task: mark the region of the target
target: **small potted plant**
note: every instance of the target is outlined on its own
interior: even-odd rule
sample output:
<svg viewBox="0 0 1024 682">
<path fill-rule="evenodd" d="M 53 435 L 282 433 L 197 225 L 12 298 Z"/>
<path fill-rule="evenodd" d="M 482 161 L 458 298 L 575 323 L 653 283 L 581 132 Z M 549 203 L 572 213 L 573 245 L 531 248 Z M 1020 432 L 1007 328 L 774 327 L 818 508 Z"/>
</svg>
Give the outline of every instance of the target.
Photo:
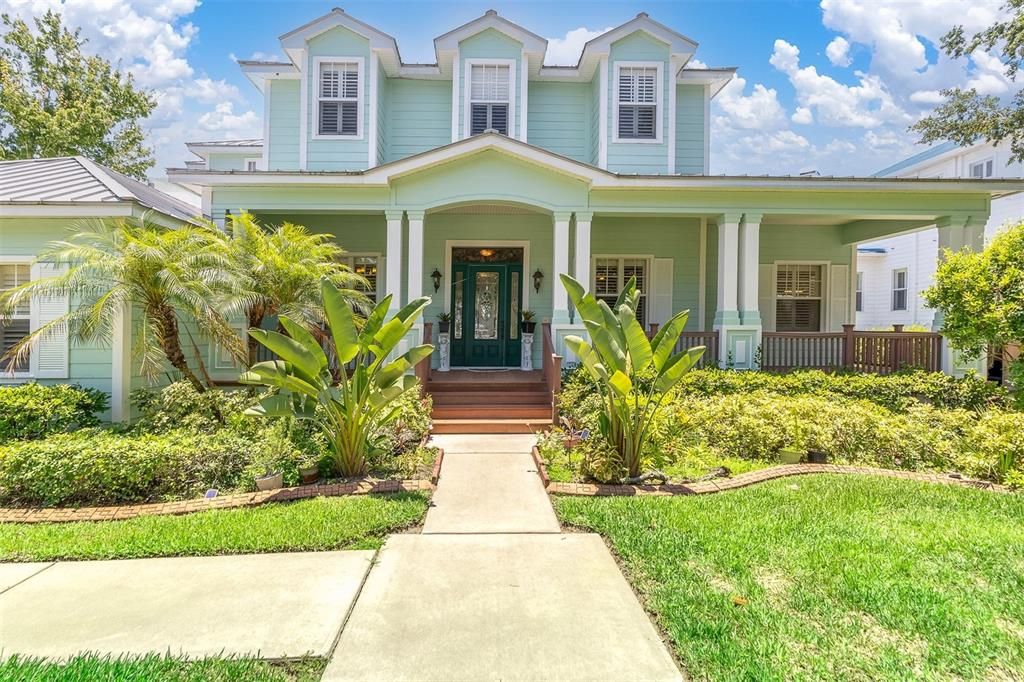
<svg viewBox="0 0 1024 682">
<path fill-rule="evenodd" d="M 255 479 L 257 490 L 262 491 L 274 490 L 283 487 L 283 472 L 279 470 L 275 473 L 270 462 L 264 463 L 264 475 Z"/>
<path fill-rule="evenodd" d="M 807 431 L 806 426 L 794 418 L 790 438 L 788 442 L 780 449 L 779 454 L 780 460 L 782 464 L 799 464 L 807 454 Z"/>
<path fill-rule="evenodd" d="M 299 472 L 300 478 L 302 485 L 307 485 L 315 483 L 319 478 L 319 459 L 307 456 L 300 461 Z"/>
<path fill-rule="evenodd" d="M 439 325 L 439 333 L 449 333 L 451 321 L 452 317 L 450 312 L 443 312 L 438 315 Z"/>
<path fill-rule="evenodd" d="M 522 319 L 521 326 L 521 332 L 529 334 L 533 334 L 536 326 L 535 317 L 535 312 L 528 310 L 523 310 L 521 314 Z"/>
</svg>

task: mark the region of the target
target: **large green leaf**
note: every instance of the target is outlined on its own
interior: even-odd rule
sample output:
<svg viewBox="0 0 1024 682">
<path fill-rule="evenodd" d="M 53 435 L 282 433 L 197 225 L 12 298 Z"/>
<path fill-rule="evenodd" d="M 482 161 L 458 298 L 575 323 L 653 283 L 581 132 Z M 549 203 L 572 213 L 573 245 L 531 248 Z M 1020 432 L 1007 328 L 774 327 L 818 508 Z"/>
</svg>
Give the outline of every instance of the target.
<svg viewBox="0 0 1024 682">
<path fill-rule="evenodd" d="M 244 414 L 251 416 L 270 417 L 287 417 L 291 416 L 304 419 L 312 418 L 315 414 L 315 402 L 307 400 L 302 400 L 290 394 L 280 393 L 262 398 L 257 405 L 247 409 Z"/>
<path fill-rule="evenodd" d="M 591 294 L 586 292 L 584 288 L 579 282 L 569 275 L 562 273 L 560 278 L 574 307 L 583 320 L 600 321 L 601 315 L 597 301 Z"/>
<path fill-rule="evenodd" d="M 609 385 L 620 398 L 626 398 L 632 389 L 632 383 L 627 374 L 617 369 L 608 380 Z"/>
<path fill-rule="evenodd" d="M 689 311 L 687 310 L 676 314 L 659 329 L 651 343 L 653 355 L 653 361 L 655 368 L 660 372 L 663 368 L 666 361 L 674 351 L 683 330 L 687 322 Z"/>
<path fill-rule="evenodd" d="M 330 281 L 325 279 L 321 284 L 321 292 L 323 297 L 325 310 L 339 363 L 345 365 L 357 356 L 359 350 L 358 331 L 356 327 L 353 312 L 342 294 Z"/>
<path fill-rule="evenodd" d="M 564 340 L 567 346 L 577 357 L 582 365 L 590 374 L 594 380 L 601 380 L 602 377 L 596 368 L 600 363 L 600 358 L 591 345 L 579 336 L 569 335 Z"/>
<path fill-rule="evenodd" d="M 374 336 L 383 324 L 390 306 L 393 296 L 389 294 L 382 299 L 373 309 L 367 318 L 361 332 L 361 341 L 364 346 L 368 346 Z"/>
<path fill-rule="evenodd" d="M 319 366 L 319 371 L 325 370 L 328 365 L 328 360 L 318 340 L 305 328 L 291 320 L 286 315 L 279 318 L 280 324 L 284 327 L 289 336 L 297 341 L 305 348 L 309 350 L 316 359 Z"/>
<path fill-rule="evenodd" d="M 633 309 L 635 314 L 636 304 L 634 300 L 637 287 L 637 279 L 635 275 L 632 275 L 626 284 L 621 290 L 616 300 L 614 307 L 616 311 L 625 303 L 630 305 Z"/>
<path fill-rule="evenodd" d="M 600 355 L 603 363 L 610 371 L 626 371 L 626 361 L 625 350 L 606 328 L 597 323 L 586 321 L 585 324 L 590 334 L 593 346 Z"/>
<path fill-rule="evenodd" d="M 321 364 L 314 350 L 306 347 L 299 341 L 274 331 L 259 329 L 250 329 L 248 334 L 292 366 L 293 370 L 307 382 L 316 382 L 321 369 Z M 315 349 L 319 350 L 320 356 L 322 357 L 322 349 L 314 343 Z"/>
<path fill-rule="evenodd" d="M 405 322 L 415 322 L 415 320 L 426 306 L 430 304 L 432 298 L 428 297 L 420 297 L 410 302 L 396 313 L 395 317 Z"/>
<path fill-rule="evenodd" d="M 666 364 L 665 368 L 655 381 L 655 390 L 660 393 L 668 393 L 682 378 L 687 373 L 698 363 L 705 350 L 704 346 L 697 346 L 681 352 L 673 356 Z"/>
<path fill-rule="evenodd" d="M 651 344 L 635 315 L 635 311 L 628 305 L 621 305 L 618 309 L 619 320 L 623 330 L 632 365 L 633 371 L 638 372 L 645 370 L 650 366 L 652 359 L 652 351 Z"/>
<path fill-rule="evenodd" d="M 373 338 L 373 345 L 379 349 L 378 356 L 387 356 L 404 337 L 411 327 L 410 323 L 395 317 L 383 324 Z"/>
<path fill-rule="evenodd" d="M 318 398 L 323 387 L 318 383 L 311 383 L 293 374 L 293 366 L 279 361 L 270 361 L 255 364 L 248 372 L 242 374 L 239 379 L 241 384 L 266 385 Z"/>
<path fill-rule="evenodd" d="M 411 349 L 400 357 L 384 367 L 376 374 L 374 381 L 377 386 L 382 387 L 388 386 L 425 358 L 430 355 L 434 347 L 428 344 L 424 344 Z"/>
</svg>

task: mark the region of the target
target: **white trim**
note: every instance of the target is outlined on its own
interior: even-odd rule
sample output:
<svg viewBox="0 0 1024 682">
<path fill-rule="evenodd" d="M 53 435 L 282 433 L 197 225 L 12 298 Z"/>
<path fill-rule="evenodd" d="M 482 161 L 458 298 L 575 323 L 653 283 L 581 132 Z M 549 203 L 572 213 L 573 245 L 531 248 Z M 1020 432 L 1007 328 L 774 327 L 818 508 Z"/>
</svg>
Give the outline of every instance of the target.
<svg viewBox="0 0 1024 682">
<path fill-rule="evenodd" d="M 910 291 L 909 268 L 905 266 L 898 268 L 892 268 L 890 278 L 890 312 L 908 312 L 910 303 Z M 895 308 L 895 299 L 897 291 L 902 291 L 904 294 L 903 308 Z M 899 273 L 904 275 L 904 284 L 902 288 L 896 288 L 896 280 Z"/>
<path fill-rule="evenodd" d="M 263 143 L 261 151 L 262 165 L 262 170 L 269 170 L 270 140 L 271 99 L 272 93 L 271 81 L 268 81 L 263 92 L 264 100 L 262 129 L 263 131 Z"/>
<path fill-rule="evenodd" d="M 407 303 L 423 296 L 424 248 L 425 214 L 421 212 L 414 212 L 419 216 L 414 218 L 410 210 L 406 214 L 408 223 L 407 246 L 408 254 L 406 259 L 407 267 Z"/>
<path fill-rule="evenodd" d="M 509 71 L 508 132 L 507 137 L 515 139 L 515 133 L 519 118 L 516 107 L 519 76 L 516 71 L 516 59 L 464 59 L 462 71 L 463 74 L 462 103 L 463 120 L 462 125 L 462 139 L 470 137 L 471 125 L 471 103 L 470 98 L 472 91 L 472 66 L 496 65 L 507 66 Z"/>
<path fill-rule="evenodd" d="M 591 253 L 592 237 L 592 217 L 584 220 L 577 215 L 576 220 L 574 264 L 574 277 L 581 283 L 591 280 L 592 270 L 583 269 L 592 265 Z"/>
<path fill-rule="evenodd" d="M 299 171 L 307 170 L 308 147 L 309 136 L 308 132 L 309 120 L 309 59 L 306 51 L 299 51 L 302 55 L 302 62 L 303 66 L 300 83 L 300 109 L 299 132 Z"/>
<path fill-rule="evenodd" d="M 982 179 L 982 180 L 995 177 L 995 158 L 993 154 L 973 160 L 968 160 L 965 158 L 968 168 L 965 178 L 968 179 Z M 980 165 L 982 168 L 983 175 L 977 178 L 973 174 L 973 168 Z M 992 175 L 987 175 L 984 174 L 986 164 L 990 163 L 992 164 Z"/>
<path fill-rule="evenodd" d="M 600 130 L 598 138 L 598 168 L 607 169 L 608 163 L 608 109 L 609 91 L 608 84 L 609 68 L 607 55 L 603 55 L 600 59 L 599 102 L 599 126 Z"/>
<path fill-rule="evenodd" d="M 665 87 L 664 78 L 664 63 L 651 61 L 614 61 L 613 66 L 613 73 L 615 77 L 615 89 L 613 117 L 613 142 L 624 144 L 661 144 L 664 138 L 665 117 L 664 104 Z M 652 68 L 656 69 L 655 88 L 655 99 L 656 113 L 655 138 L 619 138 L 619 110 L 620 106 L 619 93 L 619 71 L 624 68 Z"/>
<path fill-rule="evenodd" d="M 707 293 L 706 289 L 707 261 L 707 217 L 701 217 L 699 234 L 698 305 L 699 325 L 698 330 L 702 331 L 706 331 L 706 301 Z"/>
<path fill-rule="evenodd" d="M 667 172 L 674 175 L 676 171 L 676 138 L 677 116 L 677 98 L 678 94 L 675 76 L 679 69 L 675 57 L 670 57 L 670 74 L 669 83 L 670 89 L 667 94 Z"/>
<path fill-rule="evenodd" d="M 67 217 L 71 218 L 88 217 L 115 217 L 130 216 L 134 214 L 133 204 L 128 202 L 109 202 L 93 204 L 83 203 L 57 203 L 53 204 L 41 203 L 12 204 L 0 202 L 0 213 L 5 217 Z"/>
<path fill-rule="evenodd" d="M 624 275 L 624 260 L 630 259 L 637 260 L 643 260 L 645 269 L 644 276 L 647 281 L 644 289 L 641 289 L 644 308 L 643 318 L 646 325 L 651 323 L 651 291 L 653 284 L 654 254 L 595 253 L 591 255 L 590 279 L 588 283 L 589 291 L 596 296 L 596 263 L 598 259 L 618 260 L 618 289 L 617 293 L 621 291 L 626 282 Z"/>
<path fill-rule="evenodd" d="M 532 284 L 528 285 L 527 280 L 532 283 L 530 268 L 530 240 L 499 240 L 477 239 L 461 239 L 457 240 L 445 240 L 444 253 L 444 277 L 442 287 L 444 291 L 444 311 L 450 312 L 451 308 L 452 255 L 453 248 L 466 247 L 484 247 L 523 248 L 523 275 L 521 284 L 523 292 L 522 299 L 522 310 L 529 310 L 529 294 Z"/>
<path fill-rule="evenodd" d="M 704 104 L 704 146 L 703 173 L 705 176 L 710 174 L 710 139 L 711 135 L 710 114 L 710 106 L 711 100 L 710 85 L 705 85 Z"/>
<path fill-rule="evenodd" d="M 519 132 L 518 139 L 523 142 L 528 142 L 528 130 L 527 126 L 528 116 L 528 94 L 529 62 L 525 48 L 522 52 L 520 64 L 521 68 L 520 81 L 519 83 L 520 89 Z"/>
<path fill-rule="evenodd" d="M 314 110 L 314 123 L 312 135 L 312 140 L 335 140 L 358 141 L 365 139 L 365 110 L 367 97 L 366 90 L 366 59 L 361 57 L 327 56 L 315 56 L 314 61 L 314 76 L 316 80 L 316 96 Z M 329 134 L 319 134 L 320 72 L 322 63 L 355 63 L 357 67 L 357 78 L 358 82 L 357 95 L 357 135 Z"/>
<path fill-rule="evenodd" d="M 131 306 L 124 305 L 117 312 L 114 324 L 114 332 L 112 340 L 111 368 L 111 418 L 113 422 L 125 422 L 131 419 L 131 410 L 129 397 L 131 389 L 131 356 L 132 342 L 131 338 L 132 324 Z"/>
<path fill-rule="evenodd" d="M 401 309 L 401 294 L 403 235 L 403 226 L 404 212 L 396 211 L 398 218 L 386 217 L 386 256 L 388 265 L 385 275 L 385 296 L 389 295 L 393 296 L 390 309 L 394 311 Z"/>
<path fill-rule="evenodd" d="M 368 151 L 367 168 L 373 168 L 378 164 L 377 153 L 378 129 L 378 87 L 379 65 L 377 52 L 371 50 L 370 55 L 368 81 L 368 93 L 367 97 L 368 105 L 367 128 Z"/>
<path fill-rule="evenodd" d="M 38 354 L 36 348 L 32 348 L 29 359 L 29 368 L 27 372 L 18 372 L 0 371 L 0 384 L 7 383 L 18 383 L 37 378 L 37 370 Z M 34 264 L 34 256 L 8 256 L 0 255 L 0 265 L 29 265 L 29 282 L 38 278 L 38 268 Z M 29 329 L 30 334 L 38 328 L 39 322 L 39 313 L 36 298 L 34 297 L 30 300 Z"/>
<path fill-rule="evenodd" d="M 266 170 L 264 163 L 264 157 L 243 157 L 243 170 L 249 171 L 249 172 L 261 170 Z M 255 165 L 253 169 L 249 169 L 247 165 L 251 162 Z"/>
<path fill-rule="evenodd" d="M 459 69 L 460 53 L 457 48 L 453 57 L 452 72 L 452 130 L 451 141 L 456 143 L 460 138 L 460 109 L 459 104 L 460 100 L 461 70 Z"/>
</svg>

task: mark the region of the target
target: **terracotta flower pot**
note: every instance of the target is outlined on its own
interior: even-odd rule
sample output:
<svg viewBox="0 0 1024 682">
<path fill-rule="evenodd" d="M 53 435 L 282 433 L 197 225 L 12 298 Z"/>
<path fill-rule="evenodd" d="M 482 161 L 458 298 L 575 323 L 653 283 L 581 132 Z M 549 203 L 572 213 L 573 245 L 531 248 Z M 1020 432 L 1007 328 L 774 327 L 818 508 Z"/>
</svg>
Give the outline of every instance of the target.
<svg viewBox="0 0 1024 682">
<path fill-rule="evenodd" d="M 314 483 L 319 479 L 319 467 L 316 465 L 305 467 L 301 467 L 299 471 L 301 482 L 306 485 Z"/>
<path fill-rule="evenodd" d="M 256 486 L 259 491 L 266 491 L 278 489 L 283 486 L 283 472 L 278 472 L 278 473 L 256 479 Z"/>
</svg>

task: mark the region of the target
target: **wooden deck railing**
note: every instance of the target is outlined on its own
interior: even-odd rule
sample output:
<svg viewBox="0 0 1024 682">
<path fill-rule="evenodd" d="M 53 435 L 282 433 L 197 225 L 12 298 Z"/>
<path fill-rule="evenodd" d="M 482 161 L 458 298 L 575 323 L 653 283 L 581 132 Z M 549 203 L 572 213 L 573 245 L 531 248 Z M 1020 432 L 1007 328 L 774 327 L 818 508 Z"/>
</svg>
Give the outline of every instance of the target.
<svg viewBox="0 0 1024 682">
<path fill-rule="evenodd" d="M 680 337 L 675 348 L 676 353 L 698 346 L 705 346 L 706 350 L 698 364 L 698 367 L 717 366 L 719 335 L 718 331 L 711 331 L 701 331 L 683 332 Z M 652 323 L 649 327 L 648 335 L 652 340 L 657 332 L 660 325 Z"/>
<path fill-rule="evenodd" d="M 552 422 L 557 424 L 558 412 L 558 396 L 561 386 L 562 356 L 556 354 L 551 329 L 551 322 L 542 322 L 542 369 L 547 389 L 551 396 L 552 414 Z"/>
<path fill-rule="evenodd" d="M 856 331 L 853 325 L 844 325 L 842 332 L 823 333 L 763 332 L 762 339 L 760 365 L 763 370 L 782 371 L 799 368 L 846 369 L 868 373 L 887 374 L 906 368 L 918 368 L 930 371 L 941 371 L 942 337 L 939 333 L 919 332 L 904 332 L 901 325 L 896 325 L 893 332 Z"/>
</svg>

